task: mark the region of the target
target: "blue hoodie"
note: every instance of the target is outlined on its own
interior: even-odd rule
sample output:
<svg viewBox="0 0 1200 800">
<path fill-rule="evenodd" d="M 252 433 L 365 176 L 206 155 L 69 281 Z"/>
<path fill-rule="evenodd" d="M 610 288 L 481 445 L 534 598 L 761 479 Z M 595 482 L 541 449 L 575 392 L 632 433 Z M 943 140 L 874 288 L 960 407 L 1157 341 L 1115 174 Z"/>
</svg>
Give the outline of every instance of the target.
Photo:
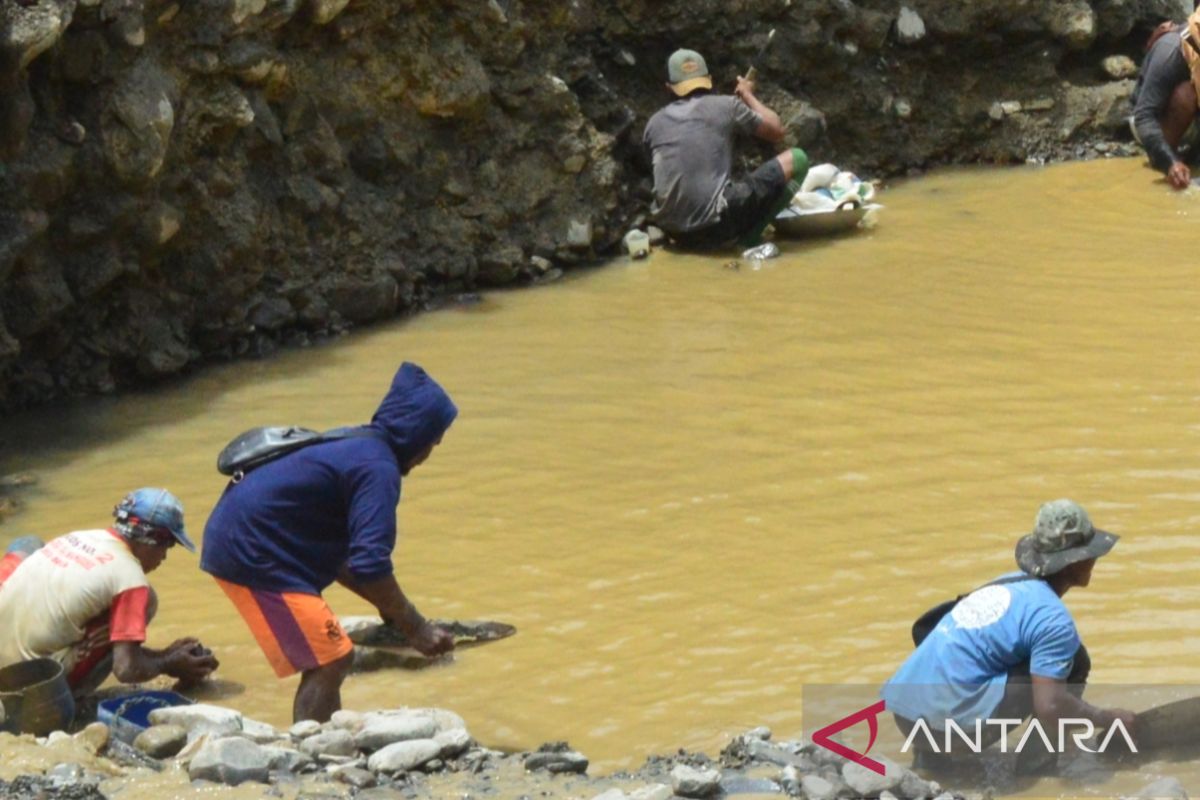
<svg viewBox="0 0 1200 800">
<path fill-rule="evenodd" d="M 406 361 L 398 370 L 390 388 L 365 430 L 369 434 L 311 445 L 254 469 L 236 484 L 230 483 L 206 522 L 200 568 L 220 579 L 258 590 L 318 594 L 332 583 L 343 565 L 357 582 L 367 582 L 393 574 L 391 556 L 396 540 L 396 508 L 399 502 L 402 471 L 414 458 L 443 435 L 458 413 L 446 392 L 419 367 Z"/>
</svg>

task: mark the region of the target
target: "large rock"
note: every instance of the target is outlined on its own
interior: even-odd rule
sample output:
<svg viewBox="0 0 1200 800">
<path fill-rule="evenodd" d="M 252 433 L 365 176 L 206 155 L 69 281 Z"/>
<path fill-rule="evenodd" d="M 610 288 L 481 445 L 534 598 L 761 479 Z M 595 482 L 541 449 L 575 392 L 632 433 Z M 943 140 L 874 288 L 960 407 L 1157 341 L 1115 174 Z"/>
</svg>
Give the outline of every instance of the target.
<svg viewBox="0 0 1200 800">
<path fill-rule="evenodd" d="M 671 772 L 673 791 L 679 796 L 689 798 L 703 798 L 715 794 L 720 787 L 721 773 L 714 769 L 699 769 L 682 764 L 674 767 Z"/>
<path fill-rule="evenodd" d="M 316 734 L 304 739 L 300 746 L 302 751 L 314 757 L 322 755 L 345 756 L 354 756 L 357 752 L 354 738 L 348 731 L 341 729 L 333 729 Z"/>
<path fill-rule="evenodd" d="M 894 790 L 900 786 L 907 770 L 897 764 L 886 759 L 879 759 L 885 768 L 885 774 L 881 775 L 859 764 L 847 761 L 843 766 L 841 772 L 846 784 L 855 792 L 857 797 L 878 797 L 881 792 Z"/>
<path fill-rule="evenodd" d="M 238 712 L 227 708 L 205 704 L 194 704 L 152 710 L 148 717 L 152 725 L 177 725 L 187 730 L 189 742 L 206 733 L 215 739 L 241 733 L 243 716 Z"/>
<path fill-rule="evenodd" d="M 1049 21 L 1049 27 L 1052 34 L 1065 42 L 1071 50 L 1084 50 L 1091 46 L 1096 37 L 1096 16 L 1090 5 L 1082 0 L 1076 0 L 1076 2 L 1053 7 Z"/>
<path fill-rule="evenodd" d="M 438 757 L 442 748 L 434 739 L 418 739 L 394 743 L 374 753 L 368 760 L 368 768 L 374 772 L 390 773 L 413 770 Z"/>
<path fill-rule="evenodd" d="M 172 724 L 162 725 L 153 725 L 142 732 L 135 738 L 133 744 L 138 750 L 155 759 L 163 759 L 170 758 L 178 754 L 188 742 L 188 731 L 181 726 Z"/>
<path fill-rule="evenodd" d="M 0 49 L 14 56 L 22 69 L 38 56 L 56 43 L 71 22 L 76 4 L 75 0 L 41 0 L 31 5 L 25 5 L 12 0 L 8 0 L 0 5 Z"/>
<path fill-rule="evenodd" d="M 314 759 L 308 754 L 288 747 L 266 746 L 263 750 L 269 761 L 268 766 L 271 771 L 299 772 L 312 764 Z"/>
<path fill-rule="evenodd" d="M 585 774 L 590 761 L 583 754 L 569 750 L 551 750 L 532 753 L 527 756 L 524 762 L 525 768 L 530 771 L 543 770 L 556 774 L 567 773 Z"/>
<path fill-rule="evenodd" d="M 437 722 L 427 713 L 415 712 L 394 716 L 369 718 L 354 736 L 354 743 L 360 750 L 373 751 L 397 742 L 433 738 L 438 731 Z"/>
<path fill-rule="evenodd" d="M 158 175 L 165 161 L 175 123 L 175 111 L 171 99 L 176 89 L 170 77 L 151 61 L 147 59 L 140 62 L 118 85 L 101 117 L 101 135 L 106 159 L 118 178 L 130 185 L 140 185 Z"/>
<path fill-rule="evenodd" d="M 801 790 L 808 800 L 833 800 L 837 797 L 839 787 L 835 784 L 816 774 L 809 774 L 802 777 L 800 781 Z"/>
<path fill-rule="evenodd" d="M 1180 782 L 1175 778 L 1169 776 L 1148 784 L 1131 797 L 1141 800 L 1188 800 L 1188 794 Z"/>
<path fill-rule="evenodd" d="M 194 756 L 188 768 L 189 778 L 193 780 L 206 780 L 235 786 L 245 782 L 267 782 L 272 761 L 271 754 L 268 750 L 246 739 L 239 737 L 229 737 L 210 741 Z"/>
<path fill-rule="evenodd" d="M 441 748 L 439 756 L 444 759 L 454 757 L 465 751 L 472 744 L 472 738 L 465 728 L 452 728 L 437 733 L 433 738 Z"/>
</svg>

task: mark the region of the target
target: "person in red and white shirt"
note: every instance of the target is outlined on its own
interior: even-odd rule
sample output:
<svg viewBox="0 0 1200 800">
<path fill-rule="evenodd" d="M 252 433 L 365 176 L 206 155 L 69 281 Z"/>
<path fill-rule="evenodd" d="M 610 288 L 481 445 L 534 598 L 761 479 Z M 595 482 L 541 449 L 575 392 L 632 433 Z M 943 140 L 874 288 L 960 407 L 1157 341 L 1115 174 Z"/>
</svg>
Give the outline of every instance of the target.
<svg viewBox="0 0 1200 800">
<path fill-rule="evenodd" d="M 70 532 L 43 545 L 34 536 L 16 540 L 0 563 L 0 667 L 38 658 L 52 658 L 62 664 L 74 694 L 80 697 L 95 689 L 112 673 L 122 683 L 140 683 L 163 674 L 191 683 L 201 680 L 219 666 L 216 658 L 195 638 L 180 639 L 160 651 L 145 646 L 146 629 L 156 610 L 156 597 L 146 576 L 164 562 L 168 550 L 177 543 L 196 552 L 183 524 L 183 509 L 177 498 L 165 489 L 141 488 L 127 495 L 114 509 L 115 522 L 110 528 Z"/>
</svg>

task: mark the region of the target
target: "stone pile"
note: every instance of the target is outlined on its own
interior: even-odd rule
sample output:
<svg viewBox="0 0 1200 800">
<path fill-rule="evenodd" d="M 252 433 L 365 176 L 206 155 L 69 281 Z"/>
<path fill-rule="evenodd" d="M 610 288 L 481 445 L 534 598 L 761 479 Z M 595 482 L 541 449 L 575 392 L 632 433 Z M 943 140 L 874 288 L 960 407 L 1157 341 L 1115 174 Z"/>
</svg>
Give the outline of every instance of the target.
<svg viewBox="0 0 1200 800">
<path fill-rule="evenodd" d="M 430 800 L 452 796 L 476 798 L 538 797 L 553 800 L 632 800 L 713 799 L 741 795 L 802 797 L 808 800 L 981 800 L 987 792 L 955 793 L 886 758 L 883 776 L 805 741 L 772 741 L 771 730 L 760 727 L 734 738 L 717 759 L 684 751 L 650 759 L 637 771 L 606 776 L 588 776 L 588 759 L 563 742 L 549 743 L 532 752 L 506 753 L 478 746 L 457 714 L 439 709 L 401 709 L 367 712 L 341 711 L 325 725 L 307 720 L 280 731 L 223 707 L 195 705 L 152 712 L 152 725 L 130 745 L 112 735 L 106 726 L 98 722 L 73 735 L 58 731 L 38 741 L 46 753 L 44 774 L 24 775 L 10 783 L 0 780 L 0 797 L 45 800 L 100 800 L 115 797 L 156 771 L 202 789 L 211 798 L 234 797 L 228 786 L 243 785 L 235 796 L 244 797 L 245 784 L 262 783 L 264 796 L 294 796 L 299 800 Z M 1177 780 L 1164 778 L 1130 797 L 1186 799 L 1187 794 Z M 14 737 L 0 733 L 0 759 L 12 753 Z"/>
</svg>

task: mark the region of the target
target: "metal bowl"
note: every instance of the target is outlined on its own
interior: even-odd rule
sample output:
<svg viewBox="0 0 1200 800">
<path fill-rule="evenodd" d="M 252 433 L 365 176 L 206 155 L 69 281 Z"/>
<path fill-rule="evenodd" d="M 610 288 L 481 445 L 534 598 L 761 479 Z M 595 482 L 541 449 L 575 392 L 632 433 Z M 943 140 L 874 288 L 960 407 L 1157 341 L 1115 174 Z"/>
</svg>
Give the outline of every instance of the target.
<svg viewBox="0 0 1200 800">
<path fill-rule="evenodd" d="M 802 237 L 828 235 L 847 231 L 856 228 L 870 211 L 881 208 L 877 203 L 856 207 L 814 211 L 800 211 L 788 207 L 776 217 L 773 224 L 778 235 L 788 237 Z"/>
</svg>

